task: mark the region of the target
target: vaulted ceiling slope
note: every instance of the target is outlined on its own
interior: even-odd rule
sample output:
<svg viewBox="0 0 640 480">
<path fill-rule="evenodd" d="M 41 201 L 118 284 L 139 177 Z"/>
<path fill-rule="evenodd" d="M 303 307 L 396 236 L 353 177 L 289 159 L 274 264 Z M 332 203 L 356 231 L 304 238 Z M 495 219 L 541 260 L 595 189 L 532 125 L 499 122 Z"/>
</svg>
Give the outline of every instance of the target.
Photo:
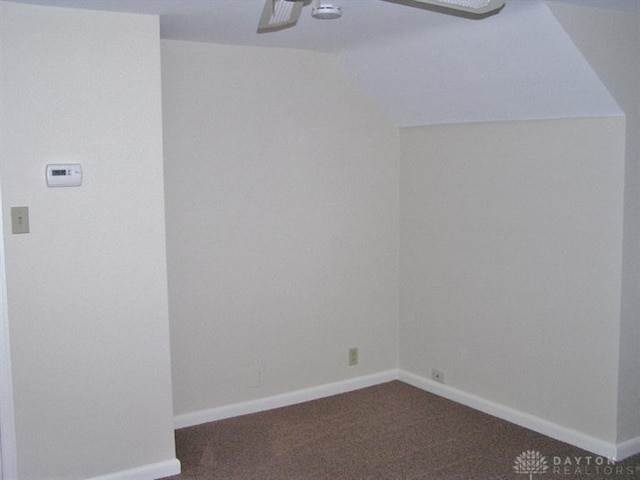
<svg viewBox="0 0 640 480">
<path fill-rule="evenodd" d="M 399 127 L 448 123 L 572 117 L 622 115 L 622 111 L 542 0 L 510 0 L 499 14 L 480 20 L 472 20 L 403 5 L 403 0 L 330 0 L 343 8 L 343 17 L 337 20 L 316 20 L 304 13 L 294 28 L 267 34 L 257 34 L 255 30 L 265 0 L 12 0 L 24 3 L 152 14 L 160 15 L 162 38 L 269 47 L 306 49 L 334 54 L 355 84 Z M 328 95 L 341 85 L 329 85 L 320 95 Z M 611 5 L 630 5 L 622 0 L 606 0 Z M 605 0 L 585 0 L 597 5 Z"/>
<path fill-rule="evenodd" d="M 404 35 L 358 45 L 337 54 L 344 68 L 391 119 L 399 127 L 448 123 L 622 115 L 622 111 L 595 73 L 560 25 L 544 2 L 534 1 L 511 1 L 500 14 L 478 21 L 454 18 L 445 26 L 410 32 Z"/>
</svg>

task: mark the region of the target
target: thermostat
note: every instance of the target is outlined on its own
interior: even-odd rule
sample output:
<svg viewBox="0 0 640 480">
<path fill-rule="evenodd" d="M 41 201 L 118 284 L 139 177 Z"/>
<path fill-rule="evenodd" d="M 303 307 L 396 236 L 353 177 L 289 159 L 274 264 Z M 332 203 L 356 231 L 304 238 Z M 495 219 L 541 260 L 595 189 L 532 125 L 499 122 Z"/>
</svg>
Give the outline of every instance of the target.
<svg viewBox="0 0 640 480">
<path fill-rule="evenodd" d="M 82 170 L 80 164 L 50 164 L 46 166 L 46 179 L 48 187 L 67 187 L 80 186 L 82 182 Z"/>
</svg>

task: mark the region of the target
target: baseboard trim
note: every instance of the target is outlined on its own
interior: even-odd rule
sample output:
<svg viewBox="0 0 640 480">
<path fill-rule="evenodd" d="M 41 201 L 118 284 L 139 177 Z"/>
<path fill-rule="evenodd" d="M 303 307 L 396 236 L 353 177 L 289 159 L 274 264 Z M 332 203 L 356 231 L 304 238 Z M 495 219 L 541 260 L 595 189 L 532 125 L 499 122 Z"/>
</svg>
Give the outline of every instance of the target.
<svg viewBox="0 0 640 480">
<path fill-rule="evenodd" d="M 640 437 L 636 437 L 629 440 L 622 442 L 617 445 L 617 454 L 615 458 L 617 460 L 622 460 L 640 453 Z"/>
<path fill-rule="evenodd" d="M 179 460 L 175 458 L 169 460 L 117 472 L 92 478 L 91 480 L 155 480 L 171 476 L 181 474 L 181 465 Z"/>
<path fill-rule="evenodd" d="M 475 409 L 553 438 L 578 447 L 601 456 L 615 460 L 621 460 L 618 450 L 616 445 L 577 431 L 491 401 L 403 370 L 399 370 L 399 380 L 421 389 Z"/>
<path fill-rule="evenodd" d="M 305 402 L 360 389 L 398 379 L 398 369 L 393 369 L 373 374 L 331 383 L 259 399 L 178 415 L 174 417 L 174 425 L 176 429 L 183 428 L 242 415 L 264 411 Z"/>
<path fill-rule="evenodd" d="M 617 444 L 613 444 L 577 431 L 463 391 L 431 380 L 401 369 L 392 369 L 373 374 L 268 397 L 175 416 L 174 425 L 176 429 L 188 427 L 223 419 L 274 409 L 356 390 L 395 380 L 399 380 L 410 385 L 504 420 L 607 458 L 618 461 L 640 453 L 640 436 Z M 100 477 L 100 480 L 127 480 L 131 477 Z"/>
</svg>

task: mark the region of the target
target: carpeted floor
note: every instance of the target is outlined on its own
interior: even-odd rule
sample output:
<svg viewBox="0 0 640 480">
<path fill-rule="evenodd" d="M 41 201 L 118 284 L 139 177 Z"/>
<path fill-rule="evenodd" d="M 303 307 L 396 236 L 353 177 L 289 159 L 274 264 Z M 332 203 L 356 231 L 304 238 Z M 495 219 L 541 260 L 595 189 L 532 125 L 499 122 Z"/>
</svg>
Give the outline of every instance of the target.
<svg viewBox="0 0 640 480">
<path fill-rule="evenodd" d="M 640 480 L 640 455 L 614 465 L 606 459 L 423 391 L 398 381 L 297 405 L 178 430 L 176 434 L 177 454 L 182 464 L 182 475 L 169 477 L 173 480 L 246 479 L 258 480 L 357 479 L 427 479 L 450 480 L 500 479 L 521 480 L 581 479 L 590 480 L 615 479 Z"/>
</svg>

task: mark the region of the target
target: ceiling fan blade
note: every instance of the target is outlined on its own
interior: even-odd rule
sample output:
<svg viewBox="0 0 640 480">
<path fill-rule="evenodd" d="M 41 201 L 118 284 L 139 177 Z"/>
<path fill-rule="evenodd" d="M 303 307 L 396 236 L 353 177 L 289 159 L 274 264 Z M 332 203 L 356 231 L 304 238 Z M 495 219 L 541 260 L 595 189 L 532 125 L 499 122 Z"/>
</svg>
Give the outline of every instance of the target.
<svg viewBox="0 0 640 480">
<path fill-rule="evenodd" d="M 496 13 L 503 8 L 505 4 L 505 0 L 411 0 L 415 2 L 442 8 L 463 12 L 481 17 L 494 13 Z"/>
<path fill-rule="evenodd" d="M 304 2 L 301 0 L 266 0 L 261 17 L 258 24 L 257 33 L 267 33 L 291 27 L 296 24 L 300 16 Z"/>
</svg>

